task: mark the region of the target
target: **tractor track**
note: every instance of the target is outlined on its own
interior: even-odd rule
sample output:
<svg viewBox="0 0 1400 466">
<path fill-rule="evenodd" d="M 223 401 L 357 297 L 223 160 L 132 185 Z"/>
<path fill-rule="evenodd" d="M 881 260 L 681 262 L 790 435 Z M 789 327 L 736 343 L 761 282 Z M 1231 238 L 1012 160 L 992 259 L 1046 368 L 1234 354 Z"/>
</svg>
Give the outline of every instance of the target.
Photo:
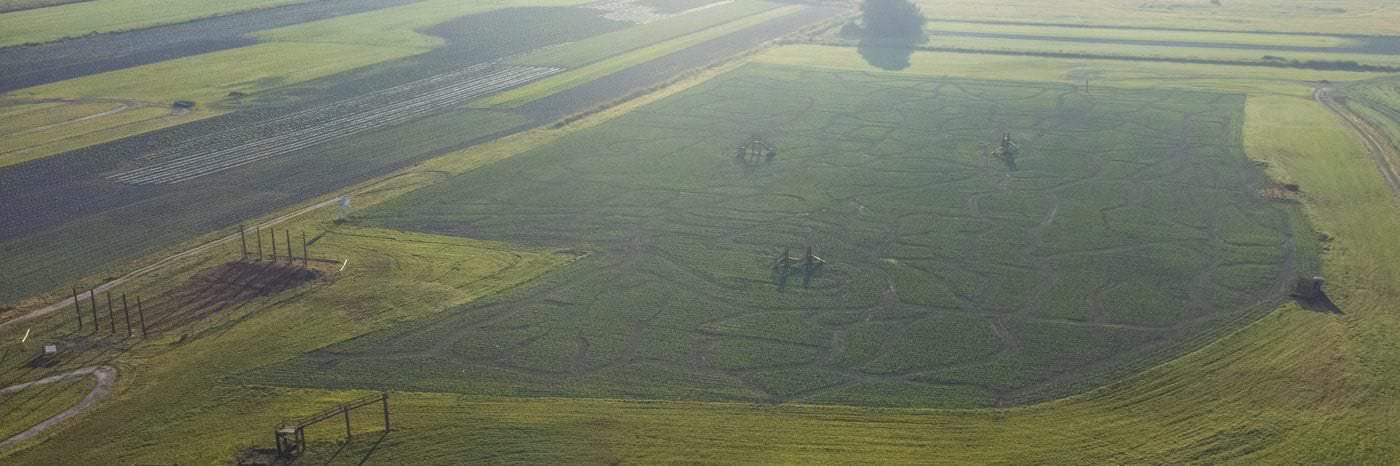
<svg viewBox="0 0 1400 466">
<path fill-rule="evenodd" d="M 1371 158 L 1375 161 L 1387 185 L 1396 196 L 1400 197 L 1400 168 L 1391 161 L 1400 161 L 1400 150 L 1377 128 L 1364 118 L 1348 108 L 1346 102 L 1337 100 L 1339 96 L 1333 95 L 1337 90 L 1329 86 L 1322 86 L 1314 89 L 1313 98 L 1343 120 L 1359 137 Z"/>
</svg>

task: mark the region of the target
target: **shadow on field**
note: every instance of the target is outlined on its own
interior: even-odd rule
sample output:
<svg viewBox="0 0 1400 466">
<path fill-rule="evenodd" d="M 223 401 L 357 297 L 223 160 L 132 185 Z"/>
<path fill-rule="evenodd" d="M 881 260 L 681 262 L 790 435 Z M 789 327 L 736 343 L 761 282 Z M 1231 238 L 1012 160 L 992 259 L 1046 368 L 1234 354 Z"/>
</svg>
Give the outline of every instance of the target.
<svg viewBox="0 0 1400 466">
<path fill-rule="evenodd" d="M 1324 293 L 1321 293 L 1315 296 L 1306 298 L 1302 297 L 1295 299 L 1302 308 L 1309 311 L 1327 313 L 1340 315 L 1344 314 L 1338 306 L 1331 300 L 1329 296 Z"/>
<path fill-rule="evenodd" d="M 871 65 L 886 70 L 896 71 L 907 69 L 911 64 L 911 58 L 914 51 L 913 43 L 885 40 L 875 40 L 867 39 L 861 41 L 857 49 L 862 58 Z"/>
</svg>

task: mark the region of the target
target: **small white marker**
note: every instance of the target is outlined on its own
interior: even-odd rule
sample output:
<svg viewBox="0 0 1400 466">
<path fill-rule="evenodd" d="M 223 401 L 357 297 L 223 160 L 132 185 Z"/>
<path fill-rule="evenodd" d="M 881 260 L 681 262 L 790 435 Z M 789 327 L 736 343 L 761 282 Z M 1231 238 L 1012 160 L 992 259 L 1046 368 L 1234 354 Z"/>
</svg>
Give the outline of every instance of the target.
<svg viewBox="0 0 1400 466">
<path fill-rule="evenodd" d="M 27 328 L 24 336 L 21 341 L 21 343 L 23 343 L 27 342 L 28 337 L 32 328 Z"/>
<path fill-rule="evenodd" d="M 343 271 L 348 263 L 348 259 L 349 258 L 345 259 L 342 265 L 339 270 L 339 272 L 343 272 Z"/>
</svg>

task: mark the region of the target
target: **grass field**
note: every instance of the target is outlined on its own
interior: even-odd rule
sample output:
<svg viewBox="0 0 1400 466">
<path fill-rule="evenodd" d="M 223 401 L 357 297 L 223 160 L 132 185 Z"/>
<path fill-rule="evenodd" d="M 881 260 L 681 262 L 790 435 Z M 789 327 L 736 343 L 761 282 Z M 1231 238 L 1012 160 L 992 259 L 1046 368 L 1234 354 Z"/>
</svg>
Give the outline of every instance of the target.
<svg viewBox="0 0 1400 466">
<path fill-rule="evenodd" d="M 123 31 L 184 22 L 201 18 L 257 9 L 300 3 L 308 0 L 186 0 L 174 3 L 160 0 L 94 0 L 0 14 L 0 47 L 45 42 L 97 33 Z"/>
<path fill-rule="evenodd" d="M 1106 26 L 1132 25 L 1136 27 L 1172 28 L 1238 31 L 1271 31 L 1395 35 L 1394 24 L 1400 23 L 1400 7 L 1390 3 L 1367 0 L 1326 0 L 1303 2 L 1284 0 L 1242 0 L 1223 2 L 1219 6 L 1203 0 L 1168 0 L 1145 2 L 1134 0 L 1074 0 L 1058 2 L 1050 9 L 1040 0 L 1014 0 L 998 2 L 970 2 L 951 0 L 919 0 L 918 4 L 933 18 L 953 20 L 983 20 Z"/>
<path fill-rule="evenodd" d="M 1243 96 L 1216 93 L 1097 90 L 1089 94 L 1073 86 L 906 79 L 755 65 L 732 73 L 690 93 L 654 105 L 608 125 L 391 202 L 364 215 L 371 224 L 594 250 L 598 254 L 495 305 L 468 308 L 444 319 L 347 342 L 272 371 L 264 380 L 303 386 L 364 387 L 367 382 L 417 390 L 496 394 L 826 402 L 889 405 L 972 406 L 1023 402 L 1061 394 L 1169 355 L 1210 328 L 1271 308 L 1280 282 L 1307 258 L 1294 258 L 1288 209 L 1270 204 L 1256 193 L 1265 186 L 1238 150 Z M 807 290 L 778 291 L 768 265 L 774 255 L 812 245 L 834 265 Z M 773 163 L 737 163 L 731 151 L 751 134 L 761 134 L 782 149 Z M 1035 149 L 1009 167 L 980 153 L 1007 130 Z M 394 380 L 365 378 L 396 366 Z M 464 380 L 447 368 L 460 368 L 479 375 Z"/>
<path fill-rule="evenodd" d="M 331 464 L 370 462 L 437 464 L 464 461 L 546 463 L 963 463 L 1120 464 L 1124 463 L 1365 464 L 1400 455 L 1394 442 L 1398 352 L 1391 342 L 1400 325 L 1392 310 L 1400 294 L 1400 259 L 1389 241 L 1400 228 L 1399 210 L 1358 145 L 1327 111 L 1309 100 L 1308 80 L 1357 80 L 1370 75 L 1231 67 L 918 53 L 905 75 L 1066 82 L 1085 70 L 1102 73 L 1105 86 L 1128 88 L 1190 88 L 1245 93 L 1243 140 L 1249 157 L 1266 162 L 1274 178 L 1301 183 L 1306 193 L 1301 199 L 1315 227 L 1332 235 L 1322 266 L 1342 315 L 1305 312 L 1290 304 L 1202 349 L 1118 383 L 1072 398 L 1007 410 L 878 409 L 787 404 L 773 407 L 723 403 L 510 398 L 394 392 L 395 432 L 382 438 L 356 417 L 357 438 L 339 451 L 333 428 L 312 433 L 311 458 Z M 267 429 L 281 418 L 307 414 L 361 393 L 243 386 L 222 376 L 267 364 L 388 324 L 352 319 L 342 307 L 358 300 L 263 312 L 236 325 L 218 324 L 183 346 L 172 345 L 173 335 L 123 355 L 123 370 L 136 371 L 113 402 L 49 439 L 3 458 L 16 464 L 117 462 L 130 463 L 224 463 L 238 447 L 269 444 Z M 434 169 L 456 173 L 556 140 L 560 130 L 530 133 L 429 164 L 414 179 L 441 179 Z M 761 60 L 870 72 L 852 48 L 785 47 L 761 56 Z M 365 282 L 341 278 L 297 301 L 365 288 L 366 294 L 425 282 L 420 273 L 414 279 Z M 367 249 L 396 257 L 395 246 L 366 241 Z M 457 299 L 443 303 L 415 302 L 411 306 L 448 310 Z M 386 268 L 366 270 L 367 275 L 400 277 Z M 163 277 L 174 282 L 203 263 Z M 402 290 L 386 308 L 410 305 L 396 300 L 414 291 Z"/>
<path fill-rule="evenodd" d="M 1264 62 L 1289 60 L 1299 62 L 1316 61 L 1353 62 L 1365 65 L 1400 67 L 1400 55 L 1385 55 L 1352 53 L 1284 51 L 1218 47 L 1188 47 L 1095 43 L 1060 42 L 1052 40 L 993 38 L 958 36 L 934 36 L 925 44 L 930 47 L 952 48 L 976 51 L 1007 51 L 1037 53 L 1061 53 L 1084 54 L 1131 59 L 1144 58 L 1198 60 L 1217 60 L 1247 62 Z"/>
</svg>

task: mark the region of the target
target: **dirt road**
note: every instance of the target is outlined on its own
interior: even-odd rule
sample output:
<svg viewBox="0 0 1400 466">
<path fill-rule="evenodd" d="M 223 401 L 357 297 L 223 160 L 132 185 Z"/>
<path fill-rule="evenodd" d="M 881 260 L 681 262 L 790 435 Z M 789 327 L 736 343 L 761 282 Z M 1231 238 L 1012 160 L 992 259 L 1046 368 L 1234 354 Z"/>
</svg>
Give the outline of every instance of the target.
<svg viewBox="0 0 1400 466">
<path fill-rule="evenodd" d="M 98 402 L 110 396 L 117 374 L 116 369 L 106 366 L 92 366 L 26 383 L 11 386 L 0 389 L 0 395 L 20 391 L 33 386 L 47 384 L 69 379 L 91 375 L 97 379 L 97 384 L 89 394 L 76 404 L 64 411 L 39 423 L 20 433 L 0 442 L 0 452 L 38 435 L 48 429 L 68 419 L 78 415 L 92 408 Z"/>
<path fill-rule="evenodd" d="M 1338 116 L 1359 135 L 1370 156 L 1377 164 L 1387 184 L 1396 195 L 1400 197 L 1400 170 L 1396 166 L 1400 161 L 1400 151 L 1381 130 L 1348 108 L 1338 90 L 1330 86 L 1323 86 L 1315 89 L 1313 95 L 1316 100 Z"/>
</svg>

